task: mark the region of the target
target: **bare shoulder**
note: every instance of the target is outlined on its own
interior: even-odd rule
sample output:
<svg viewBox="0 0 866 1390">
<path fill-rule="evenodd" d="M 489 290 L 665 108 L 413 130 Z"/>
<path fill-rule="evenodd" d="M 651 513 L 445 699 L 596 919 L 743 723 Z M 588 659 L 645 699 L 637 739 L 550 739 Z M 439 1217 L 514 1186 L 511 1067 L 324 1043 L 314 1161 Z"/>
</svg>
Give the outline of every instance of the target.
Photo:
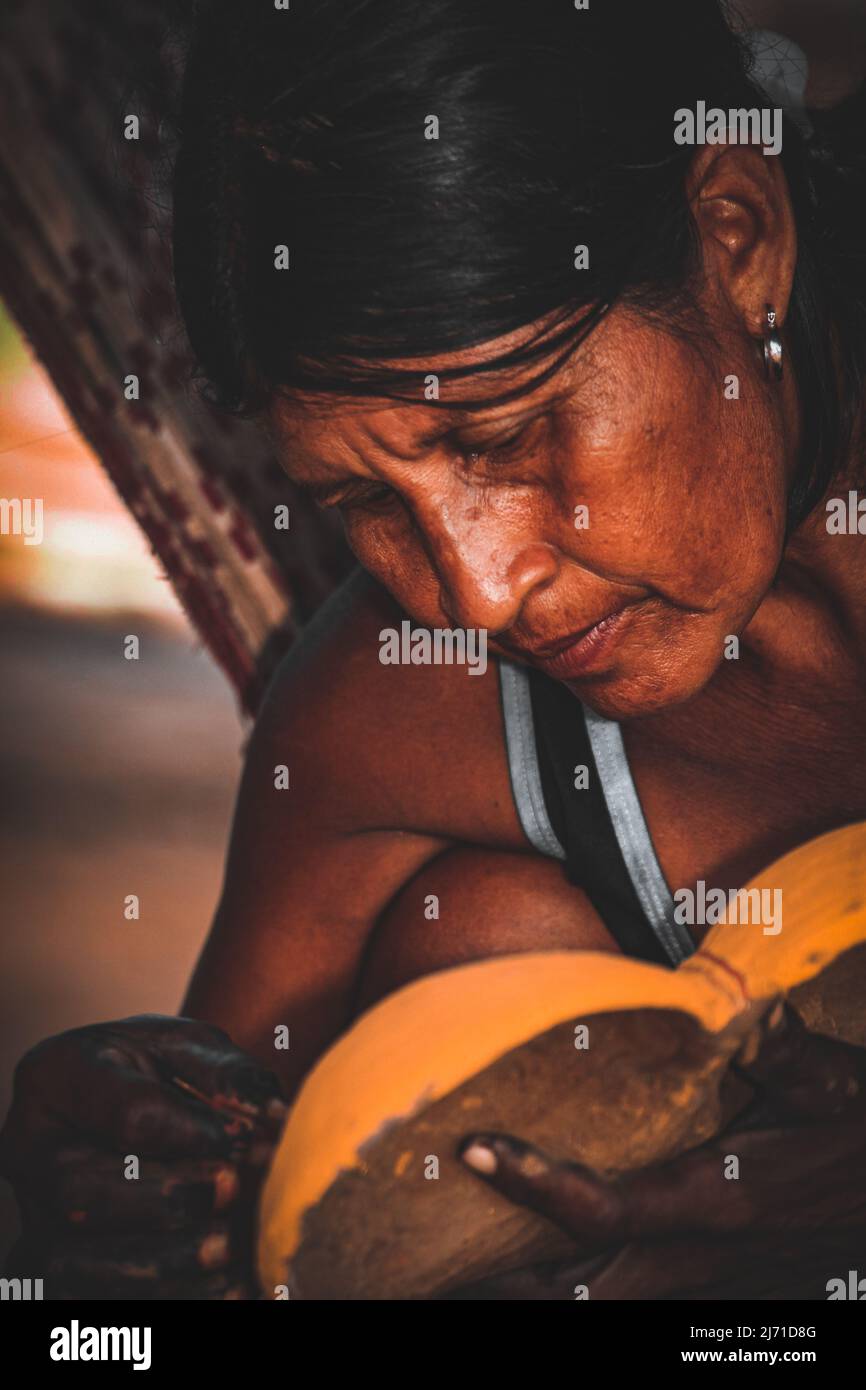
<svg viewBox="0 0 866 1390">
<path fill-rule="evenodd" d="M 312 795 L 318 788 L 338 830 L 384 829 L 413 831 L 472 843 L 517 849 L 526 847 L 513 806 L 505 748 L 496 661 L 453 664 L 433 660 L 414 665 L 399 658 L 406 655 L 403 614 L 386 592 L 359 568 L 329 599 L 275 673 L 263 704 L 254 738 L 260 755 L 285 763 Z"/>
</svg>

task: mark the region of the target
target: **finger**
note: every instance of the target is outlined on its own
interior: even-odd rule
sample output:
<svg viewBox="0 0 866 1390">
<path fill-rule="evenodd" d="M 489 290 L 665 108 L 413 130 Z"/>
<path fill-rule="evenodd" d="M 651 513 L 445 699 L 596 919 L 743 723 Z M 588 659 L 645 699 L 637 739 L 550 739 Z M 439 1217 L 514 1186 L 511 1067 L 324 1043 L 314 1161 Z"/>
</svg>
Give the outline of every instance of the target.
<svg viewBox="0 0 866 1390">
<path fill-rule="evenodd" d="M 212 1105 L 238 1110 L 267 1132 L 279 1134 L 288 1112 L 280 1082 L 273 1072 L 229 1042 L 215 1046 L 206 1042 L 180 1045 L 180 1039 L 166 1045 L 163 1054 L 166 1063 L 170 1066 L 174 1083 L 188 1088 Z"/>
<path fill-rule="evenodd" d="M 167 1082 L 151 1079 L 106 1052 L 94 1059 L 90 1079 L 94 1094 L 87 1117 L 87 1134 L 103 1147 L 138 1156 L 182 1157 L 231 1155 L 237 1135 L 236 1124 L 205 1103 Z M 73 1096 L 68 1106 L 63 1104 L 57 1109 L 70 1129 L 81 1127 L 84 1119 Z"/>
<path fill-rule="evenodd" d="M 188 1232 L 167 1244 L 137 1237 L 121 1241 L 115 1236 L 59 1242 L 45 1248 L 43 1268 L 46 1288 L 49 1292 L 56 1287 L 85 1288 L 97 1283 L 129 1291 L 138 1290 L 138 1296 L 147 1297 L 155 1291 L 177 1283 L 200 1284 L 209 1276 L 233 1269 L 236 1276 L 241 1272 L 244 1261 L 233 1248 L 231 1233 L 226 1223 L 217 1222 L 195 1232 Z"/>
<path fill-rule="evenodd" d="M 134 1064 L 130 1064 L 105 1037 L 94 1037 L 60 1048 L 43 1059 L 27 1060 L 27 1070 L 16 1074 L 16 1088 L 0 1146 L 0 1173 L 16 1182 L 30 1168 L 35 1148 L 51 1146 L 64 1132 L 86 1136 L 103 1148 L 125 1153 L 167 1156 L 229 1156 L 235 1137 L 221 1114 L 173 1086 L 144 1073 Z"/>
<path fill-rule="evenodd" d="M 161 1250 L 102 1247 L 95 1243 L 88 1246 L 41 1241 L 23 1237 L 15 1244 L 4 1266 L 4 1276 L 12 1278 L 37 1278 L 42 1280 L 45 1299 L 165 1298 L 234 1299 L 254 1297 L 257 1289 L 250 1260 L 234 1256 L 229 1232 L 228 1258 L 223 1255 L 220 1240 L 222 1229 L 203 1230 L 192 1240 L 187 1241 L 184 1251 L 167 1260 Z"/>
<path fill-rule="evenodd" d="M 478 1134 L 466 1137 L 457 1154 L 474 1173 L 509 1200 L 534 1210 L 574 1237 L 584 1255 L 606 1248 L 624 1239 L 627 1233 L 627 1209 L 617 1184 L 604 1181 L 581 1165 L 555 1160 L 537 1148 L 511 1136 L 499 1134 Z"/>
<path fill-rule="evenodd" d="M 110 1025 L 102 1024 L 78 1029 L 35 1046 L 17 1065 L 12 1106 L 0 1138 L 0 1172 L 14 1180 L 27 1169 L 35 1140 L 66 1128 L 111 1148 L 183 1156 L 226 1154 L 239 1133 L 254 1127 L 237 1123 L 239 1110 L 266 1133 L 277 1134 L 286 1113 L 274 1075 L 236 1048 L 222 1031 L 196 1021 L 147 1016 Z M 226 1101 L 227 1114 L 220 1114 L 219 1101 Z"/>
<path fill-rule="evenodd" d="M 863 1104 L 866 1087 L 866 1050 L 844 1042 L 809 1031 L 797 1013 L 789 1006 L 779 1006 L 769 1014 L 764 1036 L 756 1055 L 747 1061 L 741 1058 L 735 1063 L 735 1070 L 757 1088 L 759 1100 L 765 1109 L 771 1108 L 780 1118 L 813 1119 L 831 1118 Z"/>
<path fill-rule="evenodd" d="M 198 1020 L 157 1016 L 143 1016 L 122 1021 L 113 1027 L 100 1025 L 101 1043 L 109 1036 L 109 1048 L 113 1048 L 118 1060 L 128 1062 L 156 1078 L 173 1082 L 212 1105 L 238 1109 L 266 1127 L 279 1131 L 287 1113 L 281 1083 L 273 1071 L 236 1046 L 225 1030 Z"/>
<path fill-rule="evenodd" d="M 141 1161 L 136 1176 L 129 1176 L 129 1167 L 122 1156 L 103 1153 L 89 1148 L 75 1147 L 54 1152 L 42 1171 L 34 1172 L 19 1186 L 22 1198 L 41 1207 L 45 1225 L 50 1223 L 82 1232 L 109 1229 L 120 1233 L 139 1230 L 171 1232 L 193 1225 L 234 1206 L 239 1200 L 243 1182 L 237 1165 L 221 1160 L 176 1160 L 168 1165 L 152 1158 Z"/>
<path fill-rule="evenodd" d="M 866 1154 L 862 1118 L 806 1128 L 775 1129 L 723 1135 L 671 1161 L 606 1180 L 579 1165 L 557 1161 L 508 1135 L 477 1135 L 465 1141 L 460 1153 L 464 1162 L 510 1200 L 533 1209 L 570 1234 L 584 1256 L 617 1244 L 684 1233 L 730 1235 L 748 1230 L 755 1233 L 799 1230 L 813 1237 L 826 1228 L 862 1230 L 862 1175 Z"/>
</svg>

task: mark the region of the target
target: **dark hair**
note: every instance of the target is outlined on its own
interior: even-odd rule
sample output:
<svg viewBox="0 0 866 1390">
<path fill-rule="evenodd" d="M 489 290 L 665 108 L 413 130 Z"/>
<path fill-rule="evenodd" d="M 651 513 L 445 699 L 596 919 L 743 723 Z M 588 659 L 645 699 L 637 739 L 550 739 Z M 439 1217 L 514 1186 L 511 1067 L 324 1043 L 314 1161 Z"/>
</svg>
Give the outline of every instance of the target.
<svg viewBox="0 0 866 1390">
<path fill-rule="evenodd" d="M 534 360 L 540 364 L 526 390 L 550 375 L 615 301 L 630 302 L 680 332 L 688 330 L 698 244 L 683 187 L 694 150 L 674 144 L 674 112 L 702 101 L 725 109 L 771 105 L 749 80 L 748 52 L 716 0 L 595 0 L 587 11 L 566 0 L 298 0 L 286 11 L 268 1 L 207 0 L 199 6 L 184 82 L 174 186 L 174 274 L 193 351 L 219 405 L 255 412 L 280 388 L 418 399 L 420 375 L 382 370 L 385 358 L 419 358 L 479 343 L 549 316 L 553 330 L 484 370 Z M 798 224 L 799 258 L 784 338 L 803 405 L 802 459 L 791 500 L 791 518 L 803 516 L 821 496 L 851 445 L 866 374 L 862 120 L 857 136 L 845 136 L 862 95 L 807 146 L 797 126 L 785 118 L 782 157 Z M 275 271 L 275 246 L 289 247 L 290 271 Z M 589 247 L 589 269 L 574 269 L 573 248 Z M 425 120 L 438 117 L 439 139 L 425 139 Z"/>
</svg>

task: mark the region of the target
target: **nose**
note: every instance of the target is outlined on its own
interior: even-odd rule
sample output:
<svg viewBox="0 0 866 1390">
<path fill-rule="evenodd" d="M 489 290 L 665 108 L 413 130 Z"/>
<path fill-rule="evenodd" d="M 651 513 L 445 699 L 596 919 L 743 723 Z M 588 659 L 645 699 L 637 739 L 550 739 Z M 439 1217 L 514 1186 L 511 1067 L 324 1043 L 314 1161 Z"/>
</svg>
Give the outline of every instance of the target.
<svg viewBox="0 0 866 1390">
<path fill-rule="evenodd" d="M 556 549 L 538 537 L 529 511 L 520 512 L 511 504 L 507 510 L 487 501 L 479 503 L 475 489 L 460 489 L 462 495 L 450 497 L 416 518 L 423 530 L 426 549 L 440 584 L 440 605 L 452 624 L 465 628 L 485 628 L 492 636 L 514 626 L 529 595 L 553 581 L 559 569 Z"/>
</svg>

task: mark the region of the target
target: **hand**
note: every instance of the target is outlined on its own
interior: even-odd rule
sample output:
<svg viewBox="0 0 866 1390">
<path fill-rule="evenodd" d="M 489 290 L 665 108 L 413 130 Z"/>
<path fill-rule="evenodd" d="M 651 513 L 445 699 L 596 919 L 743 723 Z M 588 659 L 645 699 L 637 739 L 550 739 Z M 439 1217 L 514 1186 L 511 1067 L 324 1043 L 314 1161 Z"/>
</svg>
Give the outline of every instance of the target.
<svg viewBox="0 0 866 1390">
<path fill-rule="evenodd" d="M 534 1209 L 573 1236 L 576 1247 L 574 1262 L 544 1265 L 484 1282 L 457 1296 L 480 1298 L 574 1298 L 577 1284 L 585 1284 L 592 1299 L 826 1298 L 828 1281 L 856 1269 L 866 1276 L 866 1050 L 809 1033 L 790 1009 L 769 1023 L 755 1061 L 736 1070 L 756 1087 L 754 1102 L 722 1135 L 674 1160 L 607 1181 L 580 1165 L 555 1160 L 510 1135 L 471 1135 L 461 1145 L 460 1156 L 484 1181 L 514 1202 Z M 739 1177 L 725 1177 L 731 1154 L 739 1161 Z"/>
<path fill-rule="evenodd" d="M 24 1233 L 7 1261 L 6 1275 L 44 1279 L 45 1298 L 224 1298 L 253 1296 L 252 1245 L 254 1202 L 286 1109 L 276 1077 L 253 1058 L 237 1049 L 223 1030 L 192 1020 L 152 1015 L 79 1028 L 45 1040 L 26 1054 L 17 1067 L 12 1105 L 0 1138 L 0 1172 L 15 1187 Z M 126 1176 L 135 1169 L 129 1156 L 138 1159 L 138 1177 Z"/>
</svg>

